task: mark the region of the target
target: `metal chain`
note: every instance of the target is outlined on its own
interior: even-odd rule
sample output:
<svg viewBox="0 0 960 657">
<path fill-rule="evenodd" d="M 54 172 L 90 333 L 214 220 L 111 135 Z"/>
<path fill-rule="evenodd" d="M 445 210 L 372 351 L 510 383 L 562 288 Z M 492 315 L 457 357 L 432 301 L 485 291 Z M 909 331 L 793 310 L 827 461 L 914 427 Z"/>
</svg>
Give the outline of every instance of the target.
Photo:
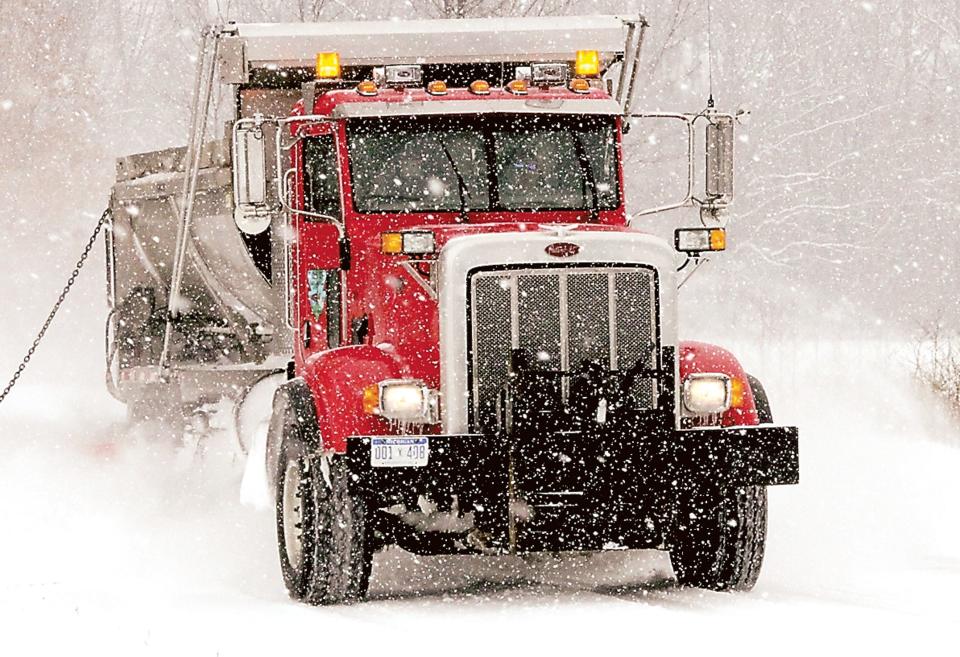
<svg viewBox="0 0 960 657">
<path fill-rule="evenodd" d="M 14 374 L 0 395 L 1 404 L 18 381 L 45 335 L 55 316 L 75 282 L 107 219 L 111 210 L 107 208 L 100 217 L 96 226 L 81 254 L 72 272 L 53 307 Z"/>
</svg>

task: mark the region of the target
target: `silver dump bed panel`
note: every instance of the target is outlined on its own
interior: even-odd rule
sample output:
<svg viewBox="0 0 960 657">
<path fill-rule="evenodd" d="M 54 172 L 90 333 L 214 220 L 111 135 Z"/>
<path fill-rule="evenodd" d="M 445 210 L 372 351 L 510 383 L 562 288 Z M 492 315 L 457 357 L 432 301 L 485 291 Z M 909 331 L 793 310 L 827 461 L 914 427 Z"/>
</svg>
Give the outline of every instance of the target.
<svg viewBox="0 0 960 657">
<path fill-rule="evenodd" d="M 172 370 L 222 372 L 232 370 L 249 372 L 238 377 L 219 378 L 241 386 L 260 372 L 282 368 L 292 352 L 290 332 L 284 327 L 283 256 L 280 240 L 265 240 L 270 265 L 259 267 L 234 222 L 230 149 L 226 139 L 204 144 L 201 152 L 193 215 L 190 224 L 179 304 L 183 316 L 171 334 L 169 363 Z M 120 395 L 143 382 L 144 371 L 157 370 L 171 286 L 171 274 L 183 200 L 185 147 L 123 157 L 117 162 L 117 179 L 111 199 L 112 218 L 108 247 L 108 291 L 112 311 L 108 335 L 110 339 L 110 369 Z M 136 380 L 127 379 L 128 372 L 137 372 Z"/>
</svg>

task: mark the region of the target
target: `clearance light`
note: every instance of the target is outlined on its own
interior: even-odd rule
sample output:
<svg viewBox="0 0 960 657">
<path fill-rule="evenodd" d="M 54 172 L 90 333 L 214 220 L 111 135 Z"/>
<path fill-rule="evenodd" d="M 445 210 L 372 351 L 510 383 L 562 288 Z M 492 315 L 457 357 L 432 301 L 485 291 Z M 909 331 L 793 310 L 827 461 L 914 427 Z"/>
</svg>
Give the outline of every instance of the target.
<svg viewBox="0 0 960 657">
<path fill-rule="evenodd" d="M 490 95 L 490 85 L 487 81 L 483 80 L 475 80 L 470 84 L 469 88 L 472 93 L 476 95 Z"/>
<path fill-rule="evenodd" d="M 369 80 L 368 80 L 357 83 L 356 90 L 359 95 L 366 96 L 376 96 L 378 92 L 378 88 L 375 82 Z"/>
<path fill-rule="evenodd" d="M 339 53 L 335 52 L 328 52 L 324 53 L 318 53 L 316 57 L 316 79 L 339 79 L 341 75 L 341 69 Z"/>
<path fill-rule="evenodd" d="M 507 90 L 516 95 L 527 95 L 529 88 L 528 81 L 521 79 L 517 79 L 507 83 Z"/>
<path fill-rule="evenodd" d="M 599 52 L 595 50 L 579 50 L 576 52 L 575 65 L 575 72 L 577 76 L 586 77 L 597 77 L 600 73 L 600 63 Z"/>
<path fill-rule="evenodd" d="M 585 94 L 589 93 L 591 88 L 588 80 L 581 78 L 576 78 L 570 81 L 569 86 L 570 90 L 576 93 Z"/>
<path fill-rule="evenodd" d="M 705 373 L 691 374 L 683 382 L 683 400 L 685 408 L 691 413 L 701 415 L 720 413 L 730 408 L 732 394 L 730 378 L 723 374 Z"/>
<path fill-rule="evenodd" d="M 448 91 L 446 83 L 444 81 L 436 80 L 430 82 L 427 86 L 427 92 L 432 95 L 446 95 Z"/>
<path fill-rule="evenodd" d="M 726 250 L 726 241 L 725 228 L 694 228 L 692 229 L 676 229 L 675 234 L 675 247 L 677 251 L 688 253 L 713 252 Z"/>
</svg>

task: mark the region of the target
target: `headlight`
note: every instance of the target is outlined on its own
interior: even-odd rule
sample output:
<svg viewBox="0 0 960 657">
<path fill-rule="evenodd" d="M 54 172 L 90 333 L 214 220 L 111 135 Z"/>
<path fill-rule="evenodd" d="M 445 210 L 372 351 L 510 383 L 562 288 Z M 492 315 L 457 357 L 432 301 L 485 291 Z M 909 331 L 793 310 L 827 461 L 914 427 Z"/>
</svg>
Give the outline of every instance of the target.
<svg viewBox="0 0 960 657">
<path fill-rule="evenodd" d="M 683 382 L 683 397 L 684 405 L 691 414 L 701 415 L 720 413 L 728 409 L 731 404 L 732 388 L 730 379 L 726 375 L 711 373 L 690 374 Z"/>
<path fill-rule="evenodd" d="M 387 419 L 397 421 L 430 423 L 435 421 L 437 406 L 436 393 L 420 381 L 407 379 L 397 379 L 395 380 L 386 380 L 370 386 L 364 390 L 363 406 L 366 412 L 379 415 Z"/>
</svg>

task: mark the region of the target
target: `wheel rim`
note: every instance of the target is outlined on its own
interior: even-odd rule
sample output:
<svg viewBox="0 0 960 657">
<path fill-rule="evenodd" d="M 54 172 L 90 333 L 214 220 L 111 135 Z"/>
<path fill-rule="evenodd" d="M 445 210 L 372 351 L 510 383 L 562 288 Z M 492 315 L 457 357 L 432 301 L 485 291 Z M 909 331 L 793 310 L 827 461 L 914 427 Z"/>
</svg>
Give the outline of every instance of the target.
<svg viewBox="0 0 960 657">
<path fill-rule="evenodd" d="M 303 544 L 302 535 L 303 521 L 303 507 L 301 493 L 301 470 L 298 462 L 292 461 L 287 464 L 284 476 L 283 489 L 283 524 L 285 549 L 290 566 L 295 570 L 299 569 L 302 560 Z"/>
</svg>

